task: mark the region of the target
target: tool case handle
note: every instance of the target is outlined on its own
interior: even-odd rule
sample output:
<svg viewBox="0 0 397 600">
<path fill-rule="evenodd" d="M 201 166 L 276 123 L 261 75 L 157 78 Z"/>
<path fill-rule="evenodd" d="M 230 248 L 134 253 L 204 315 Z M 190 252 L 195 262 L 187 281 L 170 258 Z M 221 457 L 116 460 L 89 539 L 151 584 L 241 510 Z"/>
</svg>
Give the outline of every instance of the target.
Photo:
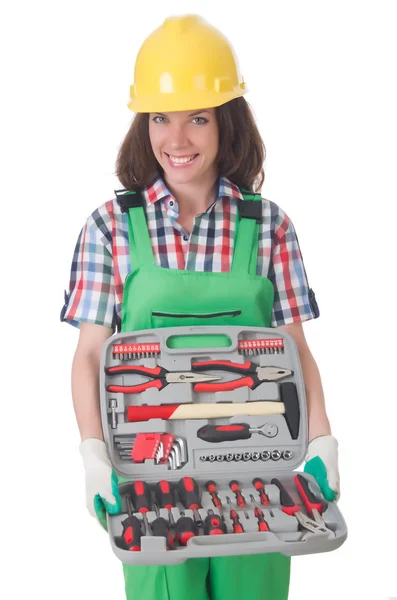
<svg viewBox="0 0 397 600">
<path fill-rule="evenodd" d="M 189 328 L 189 333 L 177 335 L 174 333 L 165 334 L 161 332 L 161 328 L 156 331 L 160 337 L 164 337 L 162 343 L 166 346 L 169 351 L 175 350 L 178 354 L 183 353 L 190 354 L 192 349 L 200 348 L 201 352 L 206 349 L 210 351 L 217 349 L 227 348 L 231 350 L 238 348 L 238 336 L 237 332 L 219 333 L 219 327 L 215 326 L 201 327 L 198 326 Z M 213 333 L 207 331 L 213 328 Z"/>
</svg>

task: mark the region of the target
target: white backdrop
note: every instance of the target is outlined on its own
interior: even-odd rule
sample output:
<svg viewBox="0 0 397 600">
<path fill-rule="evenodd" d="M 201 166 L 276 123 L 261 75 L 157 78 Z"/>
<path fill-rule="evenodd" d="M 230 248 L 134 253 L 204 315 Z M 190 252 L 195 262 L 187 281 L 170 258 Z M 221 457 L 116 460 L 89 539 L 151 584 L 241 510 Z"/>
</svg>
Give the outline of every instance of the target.
<svg viewBox="0 0 397 600">
<path fill-rule="evenodd" d="M 118 183 L 114 176 L 114 160 L 133 115 L 126 107 L 136 54 L 145 37 L 170 14 L 199 13 L 231 39 L 250 92 L 246 98 L 253 108 L 267 149 L 266 178 L 262 193 L 285 209 L 296 227 L 310 284 L 316 293 L 321 315 L 303 327 L 320 370 L 333 432 L 340 442 L 341 499 L 339 505 L 349 527 L 349 539 L 338 551 L 293 559 L 290 600 L 346 599 L 381 600 L 397 594 L 396 564 L 396 488 L 395 299 L 395 247 L 397 134 L 395 73 L 397 52 L 395 2 L 293 2 L 198 2 L 170 0 L 166 3 L 113 1 L 47 2 L 20 2 L 3 11 L 0 40 L 2 61 L 1 131 L 2 253 L 2 305 L 5 359 L 2 436 L 2 545 L 4 554 L 1 598 L 82 599 L 124 599 L 121 564 L 112 552 L 106 535 L 85 510 L 83 469 L 78 451 L 79 437 L 71 402 L 69 371 L 79 331 L 58 321 L 75 243 L 86 218 L 97 206 L 112 198 Z"/>
</svg>

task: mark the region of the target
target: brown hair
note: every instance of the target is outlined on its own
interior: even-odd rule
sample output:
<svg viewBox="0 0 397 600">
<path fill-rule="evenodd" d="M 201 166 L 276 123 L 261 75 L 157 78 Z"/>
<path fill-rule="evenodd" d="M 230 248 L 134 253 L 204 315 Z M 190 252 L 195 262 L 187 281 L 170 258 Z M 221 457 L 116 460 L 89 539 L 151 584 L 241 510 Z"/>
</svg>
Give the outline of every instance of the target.
<svg viewBox="0 0 397 600">
<path fill-rule="evenodd" d="M 264 174 L 263 165 L 266 154 L 265 146 L 259 132 L 250 106 L 242 96 L 215 108 L 219 132 L 219 149 L 217 157 L 218 170 L 219 176 L 227 177 L 239 187 L 255 192 L 260 191 L 264 180 Z M 129 130 L 120 147 L 116 163 L 116 175 L 125 189 L 132 190 L 141 186 L 150 186 L 158 175 L 163 175 L 163 170 L 157 161 L 152 150 L 149 134 L 149 113 L 137 113 L 134 118 Z"/>
</svg>

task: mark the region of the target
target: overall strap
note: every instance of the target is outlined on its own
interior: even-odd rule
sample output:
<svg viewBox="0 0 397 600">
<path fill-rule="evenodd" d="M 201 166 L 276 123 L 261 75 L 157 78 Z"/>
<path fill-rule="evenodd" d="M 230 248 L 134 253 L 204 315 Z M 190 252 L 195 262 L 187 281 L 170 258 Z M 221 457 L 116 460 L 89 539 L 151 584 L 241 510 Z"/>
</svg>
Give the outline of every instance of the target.
<svg viewBox="0 0 397 600">
<path fill-rule="evenodd" d="M 154 265 L 155 261 L 151 243 L 144 209 L 145 199 L 142 190 L 135 191 L 117 190 L 115 192 L 117 200 L 122 212 L 127 212 L 129 244 L 131 265 L 132 269 L 145 266 Z"/>
<path fill-rule="evenodd" d="M 231 272 L 238 274 L 246 274 L 255 275 L 257 262 L 259 226 L 262 220 L 262 212 L 261 195 L 250 192 L 241 188 L 243 199 L 238 201 L 238 211 L 234 241 L 234 248 Z"/>
</svg>

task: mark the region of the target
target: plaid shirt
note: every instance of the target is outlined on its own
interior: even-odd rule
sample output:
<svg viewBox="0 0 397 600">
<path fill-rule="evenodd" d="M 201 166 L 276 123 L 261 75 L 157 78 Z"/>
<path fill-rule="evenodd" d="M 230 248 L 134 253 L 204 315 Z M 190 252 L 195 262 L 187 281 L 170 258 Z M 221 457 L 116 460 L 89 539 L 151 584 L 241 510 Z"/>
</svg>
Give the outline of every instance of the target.
<svg viewBox="0 0 397 600">
<path fill-rule="evenodd" d="M 78 327 L 80 322 L 94 323 L 110 327 L 115 330 L 121 319 L 123 289 L 126 277 L 136 265 L 130 265 L 127 214 L 122 212 L 115 198 L 103 204 L 90 215 L 81 231 L 75 248 L 71 270 L 69 292 L 65 292 L 65 303 L 61 312 L 61 320 Z M 178 204 L 176 198 L 169 192 L 162 178 L 158 177 L 153 185 L 144 190 L 148 228 L 156 264 L 164 268 L 213 272 L 230 271 L 232 257 L 238 200 L 243 197 L 238 187 L 226 178 L 219 178 L 217 199 L 205 212 L 195 217 L 192 232 L 189 236 L 178 223 Z M 284 211 L 272 201 L 262 199 L 262 220 L 259 233 L 258 256 L 256 274 L 269 278 L 274 287 L 274 302 L 271 326 L 275 327 L 297 321 L 303 321 L 319 317 L 319 312 L 314 294 L 309 286 L 297 237 L 293 224 Z"/>
</svg>

